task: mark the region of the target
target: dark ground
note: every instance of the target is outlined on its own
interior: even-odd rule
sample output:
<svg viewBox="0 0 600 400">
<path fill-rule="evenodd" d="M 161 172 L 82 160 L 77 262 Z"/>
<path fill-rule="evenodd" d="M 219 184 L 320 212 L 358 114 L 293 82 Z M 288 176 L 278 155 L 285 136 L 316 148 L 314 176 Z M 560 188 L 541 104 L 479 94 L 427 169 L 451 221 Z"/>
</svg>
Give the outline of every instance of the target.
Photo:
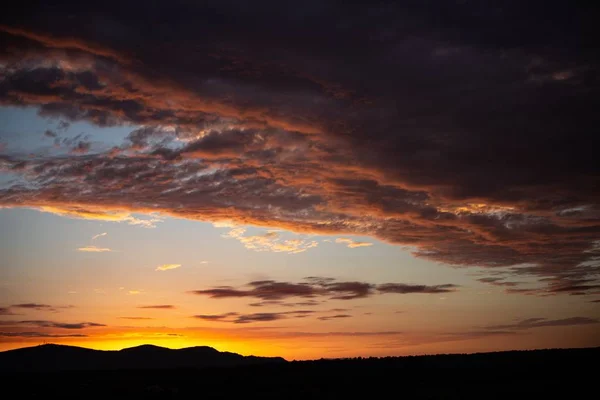
<svg viewBox="0 0 600 400">
<path fill-rule="evenodd" d="M 566 398 L 571 399 L 596 398 L 598 391 L 597 383 L 600 348 L 586 349 L 544 350 L 531 351 L 390 358 L 373 358 L 279 363 L 253 366 L 177 369 L 41 372 L 6 372 L 2 373 L 4 393 L 12 392 L 26 398 L 125 398 L 238 399 L 324 398 L 331 399 L 349 398 L 446 399 L 507 399 L 511 398 L 544 399 Z"/>
</svg>

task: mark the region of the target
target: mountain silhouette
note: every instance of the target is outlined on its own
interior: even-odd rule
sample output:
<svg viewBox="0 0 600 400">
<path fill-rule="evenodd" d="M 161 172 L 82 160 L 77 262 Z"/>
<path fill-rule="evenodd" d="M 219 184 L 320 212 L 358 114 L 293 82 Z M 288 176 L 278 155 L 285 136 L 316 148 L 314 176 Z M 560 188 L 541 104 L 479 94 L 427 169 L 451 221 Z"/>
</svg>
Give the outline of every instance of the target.
<svg viewBox="0 0 600 400">
<path fill-rule="evenodd" d="M 46 371 L 91 370 L 136 369 L 161 369 L 184 368 L 217 367 L 255 365 L 273 363 L 286 363 L 282 357 L 267 357 L 245 356 L 229 352 L 222 352 L 207 346 L 202 346 L 177 349 L 172 349 L 151 345 L 143 345 L 115 351 L 104 351 L 72 346 L 49 344 L 0 352 L 0 371 Z"/>
</svg>

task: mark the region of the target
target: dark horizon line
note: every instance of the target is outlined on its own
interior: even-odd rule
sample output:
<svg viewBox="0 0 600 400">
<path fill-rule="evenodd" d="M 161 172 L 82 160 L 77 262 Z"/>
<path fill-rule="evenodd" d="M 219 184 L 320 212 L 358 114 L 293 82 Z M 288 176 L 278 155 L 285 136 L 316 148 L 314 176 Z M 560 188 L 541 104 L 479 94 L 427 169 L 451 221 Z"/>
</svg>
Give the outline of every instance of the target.
<svg viewBox="0 0 600 400">
<path fill-rule="evenodd" d="M 254 354 L 250 354 L 244 357 L 279 358 L 289 362 L 317 361 L 324 360 L 337 360 L 370 359 L 401 358 L 421 357 L 479 355 L 484 355 L 508 353 L 518 353 L 542 351 L 573 351 L 600 350 L 600 346 L 592 346 L 590 347 L 545 347 L 526 349 L 517 349 L 490 351 L 466 352 L 434 353 L 409 354 L 405 355 L 371 356 L 327 357 L 298 360 L 288 360 L 280 356 L 258 356 Z M 169 351 L 177 351 L 201 348 L 211 349 L 220 353 L 239 354 L 234 352 L 219 350 L 211 346 L 202 345 L 177 348 L 171 348 L 148 343 L 114 350 L 105 350 L 73 345 L 53 343 L 43 343 L 35 345 L 22 347 L 0 351 L 0 354 L 17 351 L 42 347 L 53 347 L 74 348 L 98 352 L 119 352 L 133 349 L 144 348 L 156 348 Z"/>
</svg>

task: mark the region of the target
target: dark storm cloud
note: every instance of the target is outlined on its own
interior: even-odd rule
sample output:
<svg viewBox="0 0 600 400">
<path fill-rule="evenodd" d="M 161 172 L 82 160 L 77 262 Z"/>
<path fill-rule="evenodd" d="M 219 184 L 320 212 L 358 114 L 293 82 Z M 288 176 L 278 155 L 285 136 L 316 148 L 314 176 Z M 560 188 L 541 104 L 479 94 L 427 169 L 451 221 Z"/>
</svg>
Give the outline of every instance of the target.
<svg viewBox="0 0 600 400">
<path fill-rule="evenodd" d="M 21 320 L 19 321 L 0 321 L 0 325 L 23 325 L 34 326 L 42 328 L 51 328 L 74 329 L 84 329 L 90 327 L 103 327 L 107 325 L 102 324 L 89 322 L 73 323 L 65 323 L 52 321 L 42 320 Z"/>
<path fill-rule="evenodd" d="M 19 172 L 28 181 L 0 189 L 0 206 L 152 212 L 199 220 L 232 220 L 241 223 L 315 233 L 367 235 L 411 248 L 416 256 L 451 265 L 510 269 L 509 280 L 485 282 L 505 286 L 508 293 L 535 294 L 586 294 L 598 292 L 600 219 L 597 158 L 599 115 L 594 106 L 598 93 L 597 25 L 590 4 L 507 0 L 492 7 L 485 1 L 356 2 L 308 1 L 292 5 L 276 1 L 253 2 L 251 7 L 236 1 L 158 1 L 149 7 L 109 0 L 95 3 L 67 1 L 59 4 L 24 0 L 0 15 L 0 105 L 37 106 L 41 115 L 60 118 L 65 123 L 84 119 L 99 125 L 140 124 L 123 145 L 106 154 L 90 155 L 84 138 L 68 147 L 75 154 L 59 159 L 2 159 L 0 168 Z M 374 288 L 355 285 L 330 295 L 366 297 Z M 521 276 L 540 280 L 536 288 L 521 287 Z"/>
<path fill-rule="evenodd" d="M 414 285 L 395 283 L 374 284 L 363 282 L 339 282 L 332 278 L 320 277 L 308 277 L 302 282 L 297 283 L 287 282 L 280 282 L 272 280 L 253 281 L 240 288 L 236 288 L 229 286 L 223 286 L 206 289 L 190 291 L 193 294 L 207 296 L 213 298 L 257 298 L 270 303 L 277 302 L 283 299 L 298 297 L 303 298 L 313 298 L 317 297 L 342 300 L 349 300 L 368 297 L 379 294 L 403 294 L 422 293 L 429 294 L 454 292 L 459 287 L 453 284 L 433 285 Z M 250 303 L 255 306 L 262 303 Z"/>
<path fill-rule="evenodd" d="M 572 317 L 570 318 L 551 320 L 544 318 L 531 318 L 520 321 L 514 324 L 498 325 L 490 326 L 486 329 L 497 330 L 522 330 L 534 328 L 547 327 L 567 326 L 584 325 L 600 323 L 599 319 L 595 319 L 584 317 Z"/>
</svg>

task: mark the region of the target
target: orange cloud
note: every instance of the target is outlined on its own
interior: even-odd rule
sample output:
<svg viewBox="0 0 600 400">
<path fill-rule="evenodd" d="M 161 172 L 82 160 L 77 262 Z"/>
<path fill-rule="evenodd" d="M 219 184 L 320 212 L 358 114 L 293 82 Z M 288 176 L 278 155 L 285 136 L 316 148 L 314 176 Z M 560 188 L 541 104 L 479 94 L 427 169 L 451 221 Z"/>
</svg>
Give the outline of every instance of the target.
<svg viewBox="0 0 600 400">
<path fill-rule="evenodd" d="M 89 245 L 91 246 L 86 246 L 78 248 L 77 250 L 83 252 L 109 252 L 113 251 L 109 248 L 105 248 Z"/>
<path fill-rule="evenodd" d="M 247 249 L 255 251 L 285 252 L 289 254 L 295 254 L 303 252 L 318 245 L 318 242 L 313 240 L 295 239 L 282 239 L 279 233 L 273 231 L 269 231 L 263 234 L 250 236 L 243 236 L 247 229 L 237 227 L 239 228 L 234 228 L 222 236 L 226 238 L 233 238 L 239 240 Z"/>
<path fill-rule="evenodd" d="M 164 264 L 159 266 L 154 270 L 159 271 L 165 271 L 180 268 L 181 266 L 181 264 Z"/>
<path fill-rule="evenodd" d="M 365 242 L 355 241 L 349 238 L 337 238 L 334 243 L 338 243 L 345 244 L 350 248 L 364 247 L 368 247 L 373 245 L 373 243 L 367 242 Z"/>
</svg>

